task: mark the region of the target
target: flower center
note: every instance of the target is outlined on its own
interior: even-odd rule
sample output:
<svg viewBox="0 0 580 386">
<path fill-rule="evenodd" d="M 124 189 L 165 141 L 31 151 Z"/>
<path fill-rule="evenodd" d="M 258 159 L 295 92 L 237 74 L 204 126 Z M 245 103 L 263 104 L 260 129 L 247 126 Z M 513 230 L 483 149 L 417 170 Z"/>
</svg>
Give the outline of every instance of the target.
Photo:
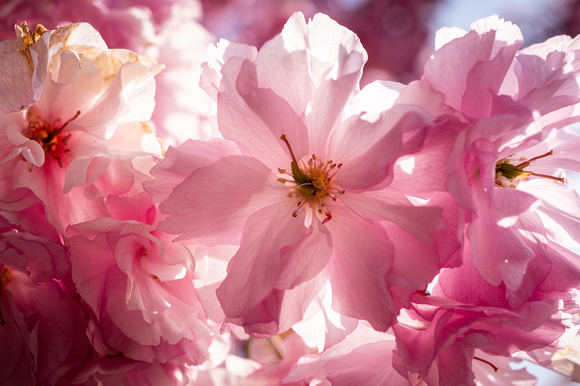
<svg viewBox="0 0 580 386">
<path fill-rule="evenodd" d="M 72 134 L 63 135 L 62 132 L 66 126 L 80 115 L 80 111 L 77 111 L 77 113 L 63 124 L 60 123 L 60 119 L 57 119 L 51 122 L 36 116 L 32 116 L 29 121 L 26 131 L 27 137 L 39 143 L 42 147 L 47 157 L 55 159 L 62 168 L 61 157 L 70 150 L 66 147 L 66 145 Z"/>
<path fill-rule="evenodd" d="M 341 168 L 342 164 L 333 163 L 332 160 L 325 161 L 319 160 L 313 153 L 310 159 L 306 162 L 301 161 L 299 166 L 291 147 L 285 135 L 281 135 L 280 139 L 285 142 L 288 148 L 292 159 L 291 166 L 291 174 L 281 167 L 277 170 L 282 174 L 286 174 L 293 179 L 279 178 L 278 181 L 284 184 L 289 184 L 290 191 L 288 197 L 297 199 L 297 208 L 291 213 L 295 218 L 299 210 L 306 205 L 313 209 L 317 217 L 321 219 L 323 224 L 332 219 L 332 214 L 326 205 L 327 199 L 337 200 L 337 196 L 345 193 L 345 191 L 339 188 L 332 180 Z"/>
<path fill-rule="evenodd" d="M 22 33 L 23 43 L 28 47 L 35 43 L 42 35 L 48 31 L 42 24 L 38 24 L 34 30 L 30 29 L 26 22 L 22 22 L 18 27 Z"/>
<path fill-rule="evenodd" d="M 530 165 L 533 161 L 553 155 L 553 149 L 542 155 L 534 157 L 528 160 L 524 157 L 517 160 L 506 157 L 496 162 L 495 175 L 495 185 L 502 188 L 507 187 L 515 189 L 520 180 L 528 180 L 529 176 L 533 176 L 550 179 L 562 182 L 564 182 L 564 177 L 557 177 L 531 172 L 533 171 L 523 170 Z"/>
</svg>

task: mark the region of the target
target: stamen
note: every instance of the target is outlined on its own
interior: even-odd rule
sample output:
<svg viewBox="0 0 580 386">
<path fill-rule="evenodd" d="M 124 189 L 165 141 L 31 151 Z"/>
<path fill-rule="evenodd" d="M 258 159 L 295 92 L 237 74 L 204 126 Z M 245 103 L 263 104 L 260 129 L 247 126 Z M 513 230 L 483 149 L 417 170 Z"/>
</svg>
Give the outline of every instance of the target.
<svg viewBox="0 0 580 386">
<path fill-rule="evenodd" d="M 476 356 L 473 357 L 473 358 L 487 364 L 493 368 L 494 372 L 498 373 L 496 372 L 500 369 L 494 365 L 490 362 L 484 359 L 480 358 Z"/>
<path fill-rule="evenodd" d="M 345 193 L 345 191 L 337 188 L 332 182 L 333 178 L 343 165 L 337 164 L 330 160 L 321 160 L 314 154 L 307 160 L 297 160 L 289 142 L 284 134 L 279 138 L 286 144 L 292 160 L 291 163 L 293 181 L 282 177 L 278 178 L 278 182 L 296 184 L 293 186 L 288 186 L 290 190 L 286 197 L 297 198 L 297 208 L 292 211 L 292 216 L 297 217 L 299 210 L 304 206 L 308 205 L 316 216 L 321 220 L 323 224 L 331 220 L 332 216 L 331 211 L 326 208 L 326 200 L 330 198 L 334 201 L 337 201 L 337 196 Z M 283 174 L 287 171 L 283 168 L 278 168 L 278 173 Z"/>
<path fill-rule="evenodd" d="M 29 118 L 29 120 L 27 136 L 41 145 L 44 151 L 47 156 L 56 160 L 62 168 L 61 156 L 69 151 L 65 146 L 71 137 L 71 133 L 65 136 L 61 136 L 63 131 L 69 123 L 77 119 L 81 112 L 78 110 L 74 116 L 58 127 L 60 120 L 58 119 L 52 122 L 46 121 L 35 115 Z"/>
<path fill-rule="evenodd" d="M 565 179 L 562 177 L 558 177 L 547 175 L 531 172 L 526 172 L 529 173 L 531 175 L 544 178 L 555 180 L 564 183 Z"/>
<path fill-rule="evenodd" d="M 532 172 L 533 171 L 523 170 L 530 165 L 534 161 L 553 155 L 553 149 L 543 154 L 532 158 L 528 160 L 524 157 L 520 158 L 519 161 L 525 161 L 516 165 L 512 164 L 510 159 L 507 157 L 497 162 L 495 170 L 496 174 L 495 184 L 499 187 L 506 187 L 515 188 L 517 185 L 510 183 L 508 186 L 508 181 L 511 182 L 519 178 L 526 180 L 528 176 L 533 176 L 550 179 L 564 183 L 564 177 L 558 177 Z"/>
<path fill-rule="evenodd" d="M 516 168 L 521 168 L 525 167 L 531 163 L 532 162 L 539 159 L 544 158 L 548 156 L 552 156 L 553 154 L 553 150 L 550 150 L 550 151 L 542 155 L 534 157 L 516 166 Z"/>
</svg>

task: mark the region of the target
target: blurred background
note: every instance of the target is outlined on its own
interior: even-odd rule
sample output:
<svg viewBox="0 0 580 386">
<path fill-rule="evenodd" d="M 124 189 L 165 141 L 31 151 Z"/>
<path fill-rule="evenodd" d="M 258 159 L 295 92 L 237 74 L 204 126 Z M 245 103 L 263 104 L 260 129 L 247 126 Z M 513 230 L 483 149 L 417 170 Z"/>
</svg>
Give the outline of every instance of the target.
<svg viewBox="0 0 580 386">
<path fill-rule="evenodd" d="M 202 0 L 203 13 L 202 24 L 218 37 L 259 46 L 280 30 L 290 14 L 299 10 L 310 18 L 317 12 L 323 12 L 358 35 L 369 54 L 369 60 L 365 68 L 370 77 L 386 78 L 406 83 L 419 77 L 424 63 L 433 49 L 433 38 L 436 30 L 444 26 L 455 26 L 468 30 L 472 22 L 483 17 L 496 14 L 518 25 L 522 29 L 526 45 L 540 42 L 551 36 L 562 34 L 576 36 L 580 31 L 580 1 L 574 0 L 400 0 Z"/>
<path fill-rule="evenodd" d="M 366 66 L 367 78 L 377 78 L 394 80 L 406 83 L 419 77 L 424 62 L 432 50 L 434 31 L 443 26 L 455 26 L 465 29 L 474 21 L 482 17 L 496 14 L 515 23 L 522 29 L 526 45 L 543 41 L 548 37 L 560 34 L 575 36 L 580 32 L 580 0 L 340 0 L 39 0 L 2 0 L 0 7 L 0 39 L 13 39 L 13 26 L 26 19 L 30 24 L 41 23 L 50 29 L 66 22 L 87 21 L 95 25 L 106 24 L 107 28 L 98 29 L 112 48 L 123 47 L 141 51 L 135 47 L 136 36 L 130 36 L 137 27 L 142 27 L 144 36 L 153 35 L 165 27 L 175 6 L 181 7 L 182 23 L 188 19 L 202 25 L 216 39 L 223 38 L 232 41 L 260 46 L 280 31 L 290 15 L 297 11 L 302 11 L 308 19 L 318 12 L 323 12 L 358 35 L 369 54 L 369 60 Z M 156 43 L 143 41 L 144 48 Z M 132 17 L 127 23 L 126 16 L 128 12 Z"/>
<path fill-rule="evenodd" d="M 435 32 L 443 26 L 453 26 L 468 30 L 471 23 L 480 18 L 495 14 L 520 26 L 525 39 L 524 46 L 540 42 L 549 37 L 560 34 L 575 36 L 580 32 L 580 0 L 305 0 L 0 0 L 0 40 L 15 40 L 14 25 L 26 20 L 31 27 L 39 23 L 50 29 L 73 22 L 88 21 L 98 30 L 110 48 L 125 48 L 153 58 L 167 67 L 157 78 L 156 106 L 152 121 L 165 146 L 178 144 L 189 138 L 208 139 L 216 135 L 216 129 L 209 117 L 213 103 L 199 87 L 200 65 L 205 59 L 205 47 L 221 38 L 258 47 L 281 31 L 284 24 L 295 11 L 302 11 L 308 19 L 318 12 L 323 12 L 358 35 L 370 57 L 364 69 L 361 87 L 376 79 L 397 81 L 406 84 L 420 77 L 425 63 L 432 52 Z"/>
</svg>

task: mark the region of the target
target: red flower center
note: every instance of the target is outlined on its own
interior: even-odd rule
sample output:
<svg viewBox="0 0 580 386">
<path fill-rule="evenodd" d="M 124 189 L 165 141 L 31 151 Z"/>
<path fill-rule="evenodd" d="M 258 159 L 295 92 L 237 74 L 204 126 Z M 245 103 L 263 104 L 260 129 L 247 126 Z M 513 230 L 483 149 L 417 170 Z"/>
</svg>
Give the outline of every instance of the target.
<svg viewBox="0 0 580 386">
<path fill-rule="evenodd" d="M 291 214 L 296 217 L 299 209 L 307 205 L 314 210 L 317 217 L 321 218 L 323 223 L 329 221 L 332 217 L 330 210 L 326 206 L 327 199 L 337 200 L 337 196 L 344 194 L 346 192 L 339 188 L 332 180 L 342 167 L 341 163 L 337 164 L 330 160 L 325 161 L 319 160 L 313 153 L 310 159 L 306 162 L 301 161 L 299 166 L 289 143 L 285 135 L 281 135 L 281 140 L 284 141 L 288 148 L 292 159 L 291 165 L 292 173 L 287 173 L 286 169 L 278 168 L 279 173 L 289 175 L 293 179 L 279 178 L 278 181 L 285 184 L 290 183 L 290 190 L 288 197 L 297 199 L 297 207 Z"/>
<path fill-rule="evenodd" d="M 53 121 L 48 121 L 39 117 L 35 116 L 30 120 L 26 129 L 26 133 L 29 138 L 39 143 L 43 149 L 47 158 L 51 158 L 56 160 L 61 167 L 62 165 L 61 157 L 70 150 L 66 146 L 72 134 L 62 134 L 63 130 L 70 122 L 74 120 L 80 115 L 80 111 L 77 111 L 77 113 L 63 124 L 60 123 L 60 118 Z"/>
</svg>

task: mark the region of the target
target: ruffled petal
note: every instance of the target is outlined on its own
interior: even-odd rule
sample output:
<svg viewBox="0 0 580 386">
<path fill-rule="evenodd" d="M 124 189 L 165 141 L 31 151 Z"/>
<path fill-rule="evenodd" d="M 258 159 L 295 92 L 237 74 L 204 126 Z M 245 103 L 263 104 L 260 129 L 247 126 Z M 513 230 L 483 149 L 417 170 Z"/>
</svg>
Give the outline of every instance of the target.
<svg viewBox="0 0 580 386">
<path fill-rule="evenodd" d="M 303 210 L 295 219 L 291 214 L 293 207 L 293 202 L 286 201 L 267 206 L 248 217 L 242 236 L 240 248 L 228 265 L 227 274 L 225 279 L 217 290 L 217 295 L 222 305 L 226 316 L 230 318 L 243 318 L 256 305 L 272 291 L 280 274 L 282 263 L 282 257 L 287 248 L 293 248 L 304 239 L 306 230 L 304 226 L 304 214 Z"/>
<path fill-rule="evenodd" d="M 238 244 L 243 225 L 250 214 L 274 201 L 287 199 L 281 185 L 276 180 L 270 169 L 254 158 L 242 156 L 230 156 L 219 159 L 215 163 L 199 168 L 175 188 L 167 200 L 160 204 L 160 210 L 169 216 L 167 220 L 161 223 L 159 228 L 166 232 L 181 235 L 179 239 L 194 238 L 208 245 L 223 244 Z"/>
<path fill-rule="evenodd" d="M 325 224 L 329 230 L 332 237 L 334 251 L 329 265 L 330 271 L 330 281 L 333 293 L 333 308 L 338 312 L 345 315 L 360 319 L 368 320 L 374 328 L 380 331 L 386 331 L 394 321 L 398 311 L 393 303 L 385 282 L 386 275 L 392 266 L 393 252 L 393 247 L 383 227 L 379 224 L 367 222 L 345 207 L 335 207 L 333 211 L 333 219 Z"/>
</svg>

